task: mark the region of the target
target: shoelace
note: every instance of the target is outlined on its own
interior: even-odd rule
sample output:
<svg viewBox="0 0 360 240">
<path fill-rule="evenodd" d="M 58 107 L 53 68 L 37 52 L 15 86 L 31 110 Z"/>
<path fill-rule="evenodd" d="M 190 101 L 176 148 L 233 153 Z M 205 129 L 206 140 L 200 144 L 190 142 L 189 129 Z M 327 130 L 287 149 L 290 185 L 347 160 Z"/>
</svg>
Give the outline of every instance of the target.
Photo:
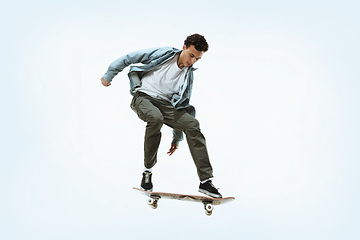
<svg viewBox="0 0 360 240">
<path fill-rule="evenodd" d="M 213 184 L 212 182 L 208 183 L 215 189 L 219 190 L 221 188 L 216 188 Z"/>
<path fill-rule="evenodd" d="M 148 173 L 145 173 L 145 183 L 149 183 L 150 181 L 150 175 L 152 174 Z"/>
</svg>

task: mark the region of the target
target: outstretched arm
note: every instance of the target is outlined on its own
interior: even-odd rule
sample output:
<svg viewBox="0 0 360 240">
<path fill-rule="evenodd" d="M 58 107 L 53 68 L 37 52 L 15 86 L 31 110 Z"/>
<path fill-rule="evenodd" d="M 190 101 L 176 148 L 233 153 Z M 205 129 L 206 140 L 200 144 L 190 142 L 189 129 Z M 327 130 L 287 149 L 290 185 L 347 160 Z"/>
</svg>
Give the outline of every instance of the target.
<svg viewBox="0 0 360 240">
<path fill-rule="evenodd" d="M 154 48 L 142 50 L 130 53 L 123 56 L 111 63 L 103 77 L 107 82 L 111 82 L 114 77 L 120 72 L 124 70 L 123 69 L 132 64 L 140 63 L 144 64 L 148 64 L 152 61 L 164 55 L 168 52 L 173 50 L 174 49 L 168 47 L 164 47 L 162 48 Z"/>
</svg>

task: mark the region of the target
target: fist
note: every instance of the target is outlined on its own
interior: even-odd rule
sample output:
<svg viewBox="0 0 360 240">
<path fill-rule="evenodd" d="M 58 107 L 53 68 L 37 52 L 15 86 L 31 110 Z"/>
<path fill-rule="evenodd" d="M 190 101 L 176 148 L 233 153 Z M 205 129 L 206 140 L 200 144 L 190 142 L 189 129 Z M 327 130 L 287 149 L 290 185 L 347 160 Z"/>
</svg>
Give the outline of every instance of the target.
<svg viewBox="0 0 360 240">
<path fill-rule="evenodd" d="M 107 87 L 111 85 L 111 83 L 106 81 L 104 78 L 101 78 L 101 82 L 103 86 Z"/>
</svg>

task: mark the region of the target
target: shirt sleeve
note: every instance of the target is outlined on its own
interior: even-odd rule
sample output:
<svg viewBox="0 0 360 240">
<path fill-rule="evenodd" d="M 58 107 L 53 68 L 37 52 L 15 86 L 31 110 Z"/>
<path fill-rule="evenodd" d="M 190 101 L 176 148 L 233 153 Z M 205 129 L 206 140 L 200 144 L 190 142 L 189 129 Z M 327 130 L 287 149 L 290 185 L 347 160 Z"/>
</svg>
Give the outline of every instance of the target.
<svg viewBox="0 0 360 240">
<path fill-rule="evenodd" d="M 177 146 L 179 145 L 180 141 L 184 140 L 183 139 L 183 132 L 179 130 L 173 129 L 173 139 L 171 143 L 172 144 L 176 145 Z"/>
<path fill-rule="evenodd" d="M 125 68 L 130 65 L 140 63 L 144 64 L 148 64 L 152 61 L 164 55 L 173 49 L 168 47 L 164 47 L 162 48 L 152 48 L 138 51 L 127 54 L 119 58 L 110 64 L 107 71 L 104 75 L 103 77 L 106 81 L 111 82 L 114 77 Z"/>
</svg>

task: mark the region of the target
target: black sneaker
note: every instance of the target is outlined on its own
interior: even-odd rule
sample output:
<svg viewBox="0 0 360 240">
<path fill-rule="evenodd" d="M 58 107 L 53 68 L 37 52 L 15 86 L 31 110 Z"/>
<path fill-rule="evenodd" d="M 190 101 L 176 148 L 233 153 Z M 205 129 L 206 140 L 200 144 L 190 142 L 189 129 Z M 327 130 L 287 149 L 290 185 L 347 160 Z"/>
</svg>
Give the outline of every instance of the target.
<svg viewBox="0 0 360 240">
<path fill-rule="evenodd" d="M 222 198 L 222 195 L 219 193 L 217 188 L 213 185 L 211 180 L 208 181 L 204 183 L 200 183 L 199 189 L 198 191 L 207 195 L 214 198 Z"/>
<path fill-rule="evenodd" d="M 145 191 L 152 191 L 153 189 L 153 185 L 151 179 L 152 177 L 152 173 L 148 171 L 144 171 L 146 172 L 143 172 L 143 177 L 141 183 L 141 189 Z"/>
</svg>

